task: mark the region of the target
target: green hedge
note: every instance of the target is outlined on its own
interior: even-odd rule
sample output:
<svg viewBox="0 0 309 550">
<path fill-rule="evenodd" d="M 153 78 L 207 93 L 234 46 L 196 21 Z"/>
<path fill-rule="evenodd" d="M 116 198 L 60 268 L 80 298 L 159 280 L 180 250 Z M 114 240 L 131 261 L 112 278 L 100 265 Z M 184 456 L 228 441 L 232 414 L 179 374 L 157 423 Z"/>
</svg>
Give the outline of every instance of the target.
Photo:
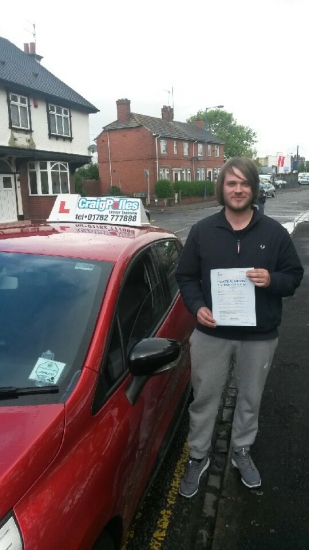
<svg viewBox="0 0 309 550">
<path fill-rule="evenodd" d="M 155 183 L 155 192 L 158 198 L 167 198 L 172 197 L 174 193 L 178 193 L 181 192 L 181 197 L 200 197 L 205 195 L 205 187 L 206 189 L 206 195 L 210 196 L 214 195 L 215 188 L 213 182 L 207 180 L 205 181 L 180 181 L 173 184 L 170 183 L 169 180 L 160 180 Z"/>
<path fill-rule="evenodd" d="M 206 189 L 206 195 L 214 195 L 214 182 L 208 181 L 180 181 L 174 183 L 174 191 L 177 193 L 181 192 L 181 196 L 184 197 L 205 196 L 205 187 Z"/>
<path fill-rule="evenodd" d="M 173 193 L 173 186 L 170 182 L 169 180 L 163 179 L 162 180 L 158 180 L 155 184 L 155 192 L 157 197 L 160 198 L 167 198 L 172 197 Z"/>
</svg>

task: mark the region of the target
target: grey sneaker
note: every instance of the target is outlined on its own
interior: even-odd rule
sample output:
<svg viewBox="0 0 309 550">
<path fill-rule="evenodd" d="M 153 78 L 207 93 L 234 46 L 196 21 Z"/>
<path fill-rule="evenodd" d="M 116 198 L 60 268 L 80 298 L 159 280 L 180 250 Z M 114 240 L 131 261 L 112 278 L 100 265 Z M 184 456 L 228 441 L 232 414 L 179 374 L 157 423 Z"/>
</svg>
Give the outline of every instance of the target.
<svg viewBox="0 0 309 550">
<path fill-rule="evenodd" d="M 179 490 L 179 494 L 187 498 L 193 497 L 198 491 L 199 484 L 200 478 L 204 472 L 209 467 L 210 460 L 207 454 L 204 459 L 200 462 L 193 459 L 190 459 L 187 464 L 186 470 L 181 482 Z"/>
<path fill-rule="evenodd" d="M 250 455 L 250 452 L 248 448 L 242 448 L 238 450 L 233 450 L 231 462 L 234 467 L 238 468 L 241 476 L 241 481 L 249 488 L 253 488 L 261 486 L 261 478 L 259 472 L 256 467 Z"/>
</svg>

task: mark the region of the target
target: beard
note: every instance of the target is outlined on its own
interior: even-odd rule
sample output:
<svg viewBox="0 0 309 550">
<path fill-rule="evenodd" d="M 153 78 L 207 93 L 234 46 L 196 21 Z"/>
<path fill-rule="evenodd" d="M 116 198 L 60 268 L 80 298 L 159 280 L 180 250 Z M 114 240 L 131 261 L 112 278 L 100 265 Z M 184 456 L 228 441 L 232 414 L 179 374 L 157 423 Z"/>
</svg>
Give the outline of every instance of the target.
<svg viewBox="0 0 309 550">
<path fill-rule="evenodd" d="M 242 199 L 244 200 L 237 202 L 230 198 L 228 198 L 224 197 L 224 201 L 225 207 L 234 212 L 243 212 L 251 209 L 253 204 L 252 196 L 248 197 Z"/>
</svg>

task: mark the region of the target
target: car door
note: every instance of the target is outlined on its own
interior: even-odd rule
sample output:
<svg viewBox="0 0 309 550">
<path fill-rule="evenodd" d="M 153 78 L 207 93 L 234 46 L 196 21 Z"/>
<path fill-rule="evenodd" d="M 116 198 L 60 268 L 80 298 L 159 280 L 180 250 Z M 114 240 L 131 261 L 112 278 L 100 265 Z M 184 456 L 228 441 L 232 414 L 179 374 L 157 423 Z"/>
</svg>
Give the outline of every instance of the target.
<svg viewBox="0 0 309 550">
<path fill-rule="evenodd" d="M 156 260 L 156 255 L 153 246 L 147 248 L 134 259 L 128 267 L 120 291 L 110 335 L 108 349 L 103 361 L 93 407 L 93 411 L 102 430 L 103 438 L 107 435 L 103 424 L 109 425 L 111 414 L 117 428 L 109 444 L 107 476 L 102 472 L 102 484 L 105 488 L 105 494 L 109 492 L 116 494 L 116 508 L 122 509 L 121 514 L 129 521 L 142 493 L 155 460 L 163 438 L 177 404 L 174 399 L 179 377 L 178 368 L 150 377 L 146 382 L 136 402 L 132 405 L 128 400 L 126 392 L 133 378 L 128 371 L 128 356 L 132 348 L 140 339 L 158 336 L 173 338 L 181 334 L 179 328 L 175 329 L 177 312 L 173 313 L 173 322 L 169 319 L 172 308 L 171 301 L 167 302 L 167 295 Z M 106 442 L 102 441 L 102 447 L 106 447 Z M 115 503 L 110 502 L 109 510 Z"/>
</svg>

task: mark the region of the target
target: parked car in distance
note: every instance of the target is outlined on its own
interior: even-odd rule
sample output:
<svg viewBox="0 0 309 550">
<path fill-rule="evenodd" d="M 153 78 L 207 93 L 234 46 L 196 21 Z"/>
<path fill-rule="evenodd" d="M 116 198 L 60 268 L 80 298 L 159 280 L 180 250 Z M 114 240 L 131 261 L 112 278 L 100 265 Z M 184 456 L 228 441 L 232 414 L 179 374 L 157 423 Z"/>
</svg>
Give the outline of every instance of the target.
<svg viewBox="0 0 309 550">
<path fill-rule="evenodd" d="M 275 195 L 276 191 L 274 186 L 270 183 L 266 182 L 262 181 L 264 182 L 261 182 L 266 193 L 266 196 L 269 197 L 275 197 Z"/>
<path fill-rule="evenodd" d="M 281 188 L 283 186 L 287 184 L 288 183 L 284 180 L 282 179 L 278 179 L 274 181 L 274 182 L 275 187 Z"/>
<path fill-rule="evenodd" d="M 271 175 L 266 175 L 260 174 L 259 177 L 259 179 L 262 184 L 267 183 L 272 183 L 273 176 Z"/>
<path fill-rule="evenodd" d="M 298 179 L 298 184 L 301 185 L 309 185 L 309 175 L 308 173 L 308 177 L 304 176 L 299 176 Z"/>
<path fill-rule="evenodd" d="M 196 321 L 183 304 L 174 274 L 183 245 L 174 233 L 150 225 L 140 199 L 109 197 L 83 197 L 66 194 L 57 197 L 47 224 L 3 228 L 0 233 L 0 432 L 1 450 L 0 548 L 16 550 L 120 550 L 136 510 L 167 450 L 190 394 L 190 370 L 189 339 Z"/>
</svg>

